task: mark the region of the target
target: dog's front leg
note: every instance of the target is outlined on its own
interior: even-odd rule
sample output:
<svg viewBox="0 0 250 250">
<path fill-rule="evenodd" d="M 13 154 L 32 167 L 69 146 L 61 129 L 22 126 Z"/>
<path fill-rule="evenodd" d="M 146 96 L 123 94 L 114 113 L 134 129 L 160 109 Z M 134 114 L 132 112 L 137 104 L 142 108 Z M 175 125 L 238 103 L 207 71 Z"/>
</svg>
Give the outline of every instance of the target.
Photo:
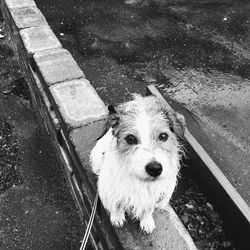
<svg viewBox="0 0 250 250">
<path fill-rule="evenodd" d="M 158 208 L 162 210 L 166 210 L 169 204 L 170 198 L 170 197 L 166 195 L 167 196 L 162 197 L 164 198 L 156 204 L 156 208 Z"/>
<path fill-rule="evenodd" d="M 110 219 L 113 226 L 118 227 L 118 228 L 123 227 L 125 220 L 125 213 L 124 211 L 120 209 L 115 209 L 117 210 L 112 210 L 114 211 L 110 212 Z"/>
<path fill-rule="evenodd" d="M 152 233 L 155 227 L 155 223 L 152 215 L 154 210 L 154 208 L 150 209 L 149 211 L 145 211 L 143 214 L 143 215 L 140 219 L 140 227 L 142 231 L 148 234 Z"/>
</svg>

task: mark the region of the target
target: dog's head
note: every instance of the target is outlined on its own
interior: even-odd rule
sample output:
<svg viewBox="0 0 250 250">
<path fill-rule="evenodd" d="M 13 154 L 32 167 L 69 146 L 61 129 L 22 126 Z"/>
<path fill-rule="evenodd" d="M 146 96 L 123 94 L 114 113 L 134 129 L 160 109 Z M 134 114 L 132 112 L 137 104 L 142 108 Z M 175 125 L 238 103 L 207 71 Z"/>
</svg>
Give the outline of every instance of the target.
<svg viewBox="0 0 250 250">
<path fill-rule="evenodd" d="M 144 181 L 151 181 L 164 178 L 173 178 L 177 175 L 179 168 L 179 158 L 180 146 L 178 141 L 178 137 L 183 137 L 184 131 L 184 117 L 181 115 L 170 110 L 160 101 L 155 96 L 143 97 L 137 95 L 133 95 L 133 100 L 117 106 L 118 107 L 109 106 L 110 115 L 107 127 L 112 128 L 113 137 L 117 140 L 117 150 L 118 156 L 121 161 L 122 165 L 127 173 Z"/>
</svg>

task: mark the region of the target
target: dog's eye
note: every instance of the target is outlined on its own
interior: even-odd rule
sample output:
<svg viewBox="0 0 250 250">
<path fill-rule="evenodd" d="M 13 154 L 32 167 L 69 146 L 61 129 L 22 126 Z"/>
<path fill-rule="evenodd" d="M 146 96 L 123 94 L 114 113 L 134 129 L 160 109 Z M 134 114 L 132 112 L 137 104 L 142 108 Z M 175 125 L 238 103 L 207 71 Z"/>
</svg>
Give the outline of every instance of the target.
<svg viewBox="0 0 250 250">
<path fill-rule="evenodd" d="M 125 139 L 127 143 L 132 145 L 133 144 L 137 144 L 138 143 L 136 137 L 132 135 L 128 135 L 128 137 L 127 135 Z"/>
<path fill-rule="evenodd" d="M 168 134 L 166 133 L 160 133 L 159 137 L 158 137 L 160 141 L 164 141 L 163 142 L 167 141 L 168 137 Z"/>
</svg>

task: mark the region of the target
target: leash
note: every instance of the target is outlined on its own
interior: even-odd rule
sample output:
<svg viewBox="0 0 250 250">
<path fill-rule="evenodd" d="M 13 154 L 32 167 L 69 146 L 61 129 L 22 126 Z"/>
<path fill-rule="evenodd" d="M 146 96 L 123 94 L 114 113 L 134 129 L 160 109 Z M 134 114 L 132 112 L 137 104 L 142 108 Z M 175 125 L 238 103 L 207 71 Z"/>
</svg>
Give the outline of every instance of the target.
<svg viewBox="0 0 250 250">
<path fill-rule="evenodd" d="M 84 250 L 88 241 L 88 240 L 91 230 L 93 224 L 94 218 L 96 211 L 98 200 L 98 191 L 96 194 L 92 208 L 91 214 L 89 220 L 84 236 L 81 244 L 80 250 Z"/>
</svg>

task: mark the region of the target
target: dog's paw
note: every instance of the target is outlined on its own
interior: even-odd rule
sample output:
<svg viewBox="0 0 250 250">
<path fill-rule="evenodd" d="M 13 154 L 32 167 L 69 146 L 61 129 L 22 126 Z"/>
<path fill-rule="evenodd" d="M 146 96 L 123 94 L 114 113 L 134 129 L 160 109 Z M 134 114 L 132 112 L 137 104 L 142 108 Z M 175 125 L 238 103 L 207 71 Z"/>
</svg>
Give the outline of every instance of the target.
<svg viewBox="0 0 250 250">
<path fill-rule="evenodd" d="M 124 214 L 122 214 L 112 213 L 111 215 L 110 213 L 110 218 L 112 225 L 118 228 L 124 227 L 123 226 L 125 221 L 125 217 Z"/>
<path fill-rule="evenodd" d="M 140 226 L 141 230 L 147 234 L 148 234 L 152 233 L 155 228 L 155 224 L 154 220 L 152 216 L 148 216 L 150 217 L 145 218 L 140 221 Z"/>
</svg>

